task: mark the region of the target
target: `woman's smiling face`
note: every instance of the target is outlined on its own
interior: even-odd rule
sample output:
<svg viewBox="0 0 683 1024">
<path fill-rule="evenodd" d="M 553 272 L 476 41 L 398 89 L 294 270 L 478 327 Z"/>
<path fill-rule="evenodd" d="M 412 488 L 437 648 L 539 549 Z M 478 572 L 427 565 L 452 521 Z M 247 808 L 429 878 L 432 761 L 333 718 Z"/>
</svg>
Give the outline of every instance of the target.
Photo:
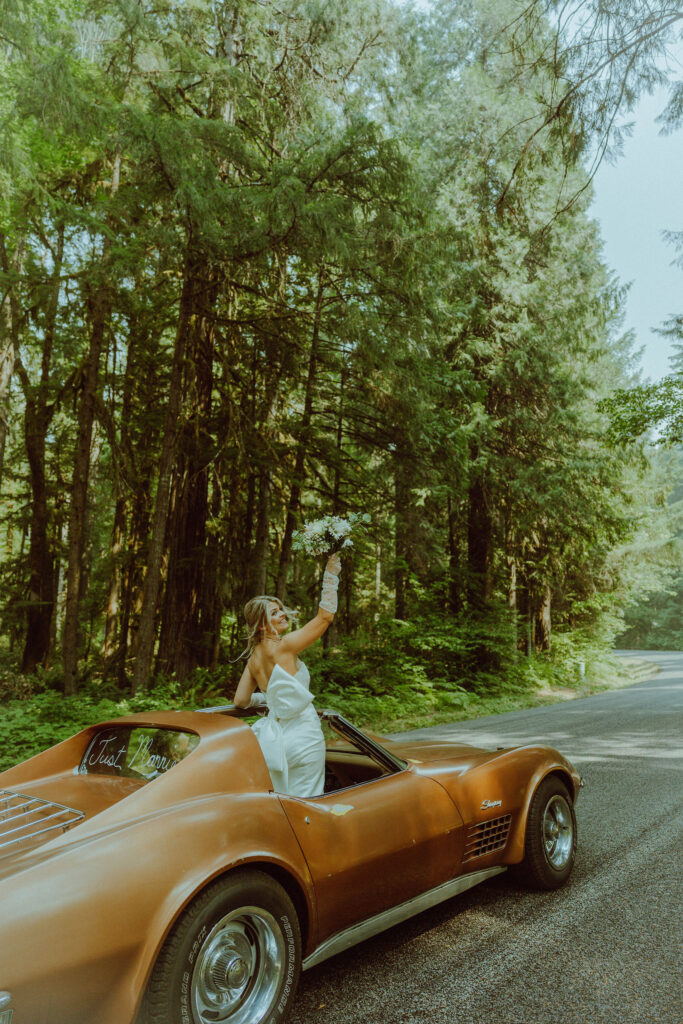
<svg viewBox="0 0 683 1024">
<path fill-rule="evenodd" d="M 275 602 L 271 602 L 269 606 L 269 615 L 270 625 L 272 629 L 277 635 L 281 635 L 289 626 L 289 619 L 283 607 Z"/>
</svg>

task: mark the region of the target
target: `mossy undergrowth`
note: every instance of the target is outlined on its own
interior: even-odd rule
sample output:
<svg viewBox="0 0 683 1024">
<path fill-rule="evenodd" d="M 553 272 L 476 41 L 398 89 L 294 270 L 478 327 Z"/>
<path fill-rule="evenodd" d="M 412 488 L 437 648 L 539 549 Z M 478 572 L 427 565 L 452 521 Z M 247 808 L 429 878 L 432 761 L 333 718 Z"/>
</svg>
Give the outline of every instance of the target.
<svg viewBox="0 0 683 1024">
<path fill-rule="evenodd" d="M 392 658 L 388 660 L 384 641 L 376 646 L 353 644 L 312 652 L 307 661 L 311 670 L 317 707 L 332 707 L 360 726 L 379 732 L 394 732 L 491 715 L 588 695 L 635 682 L 649 674 L 650 666 L 622 660 L 609 652 L 593 651 L 591 660 L 577 662 L 575 650 L 571 658 L 564 656 L 513 659 L 495 671 L 456 674 L 457 664 L 465 662 L 468 651 L 439 645 L 439 636 L 412 633 L 410 642 L 392 646 Z M 213 671 L 199 670 L 185 682 L 158 678 L 147 692 L 133 696 L 123 694 L 91 677 L 77 696 L 67 698 L 61 691 L 61 678 L 57 671 L 27 677 L 5 672 L 0 687 L 0 770 L 4 770 L 93 723 L 134 712 L 158 709 L 206 707 L 231 701 L 234 685 L 226 680 L 225 667 Z"/>
</svg>

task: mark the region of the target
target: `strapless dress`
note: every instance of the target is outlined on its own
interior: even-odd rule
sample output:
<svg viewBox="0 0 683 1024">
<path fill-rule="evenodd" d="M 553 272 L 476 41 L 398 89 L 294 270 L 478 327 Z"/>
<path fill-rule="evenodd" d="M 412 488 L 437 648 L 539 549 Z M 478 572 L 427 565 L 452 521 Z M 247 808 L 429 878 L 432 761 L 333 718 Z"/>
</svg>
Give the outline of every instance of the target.
<svg viewBox="0 0 683 1024">
<path fill-rule="evenodd" d="M 310 674 L 304 663 L 300 662 L 296 672 L 293 676 L 278 665 L 274 666 L 264 695 L 269 714 L 256 722 L 252 728 L 262 749 L 271 777 L 275 791 L 299 797 L 308 797 L 322 794 L 324 790 L 325 768 L 325 744 L 319 718 L 313 706 L 313 696 L 310 692 Z"/>
</svg>

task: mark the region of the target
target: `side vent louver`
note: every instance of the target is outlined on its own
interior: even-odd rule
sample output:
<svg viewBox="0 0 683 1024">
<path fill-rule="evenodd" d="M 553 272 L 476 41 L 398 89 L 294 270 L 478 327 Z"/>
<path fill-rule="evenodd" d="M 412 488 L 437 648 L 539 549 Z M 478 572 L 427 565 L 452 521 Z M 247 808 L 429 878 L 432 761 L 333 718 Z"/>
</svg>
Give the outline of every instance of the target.
<svg viewBox="0 0 683 1024">
<path fill-rule="evenodd" d="M 476 824 L 468 829 L 466 835 L 463 862 L 503 849 L 506 843 L 510 829 L 511 815 L 507 814 L 503 816 Z"/>
<path fill-rule="evenodd" d="M 84 813 L 60 804 L 10 790 L 0 790 L 0 855 L 9 848 L 15 849 L 20 846 L 31 845 L 54 837 L 84 819 Z"/>
</svg>

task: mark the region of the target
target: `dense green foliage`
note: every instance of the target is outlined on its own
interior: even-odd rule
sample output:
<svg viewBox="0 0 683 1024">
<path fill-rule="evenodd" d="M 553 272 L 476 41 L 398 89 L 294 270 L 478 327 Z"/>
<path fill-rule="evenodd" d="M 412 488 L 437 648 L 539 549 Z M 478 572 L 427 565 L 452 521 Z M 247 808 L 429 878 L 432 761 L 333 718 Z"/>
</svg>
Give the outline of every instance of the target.
<svg viewBox="0 0 683 1024">
<path fill-rule="evenodd" d="M 646 601 L 637 603 L 635 607 L 627 609 L 625 616 L 625 629 L 618 638 L 618 642 L 624 649 L 651 650 L 683 650 L 683 621 L 681 613 L 683 606 L 683 576 L 679 575 L 672 583 L 669 590 L 657 592 Z"/>
<path fill-rule="evenodd" d="M 663 539 L 667 551 L 657 559 L 660 564 L 670 566 L 662 588 L 636 598 L 635 602 L 626 608 L 624 616 L 624 632 L 615 639 L 622 648 L 653 650 L 683 650 L 683 574 L 680 569 L 683 553 L 683 451 L 679 449 L 663 460 L 668 479 L 674 483 L 667 504 L 668 523 L 669 528 Z"/>
<path fill-rule="evenodd" d="M 278 593 L 307 614 L 315 609 L 321 568 L 291 546 L 302 521 L 325 514 L 370 513 L 371 524 L 344 568 L 340 611 L 316 670 L 323 694 L 362 711 L 363 701 L 382 699 L 387 722 L 407 710 L 458 708 L 501 686 L 529 686 L 538 676 L 538 656 L 556 658 L 549 671 L 569 673 L 610 644 L 625 604 L 661 587 L 672 557 L 633 559 L 671 533 L 663 511 L 666 487 L 636 446 L 604 444 L 609 395 L 634 383 L 627 342 L 618 333 L 622 296 L 600 259 L 600 236 L 589 216 L 588 152 L 606 126 L 597 113 L 606 79 L 575 67 L 581 45 L 560 63 L 545 5 L 489 0 L 438 0 L 429 15 L 380 0 L 160 0 L 22 0 L 0 12 L 0 503 L 3 660 L 25 676 L 47 672 L 70 697 L 82 689 L 119 707 L 164 678 L 163 696 L 178 702 L 207 680 L 230 693 L 243 643 L 240 608 L 256 592 Z M 37 697 L 40 716 L 50 717 L 58 699 L 50 689 Z M 649 85 L 642 51 L 632 67 Z M 572 82 L 571 99 L 557 94 L 559 81 Z"/>
</svg>

